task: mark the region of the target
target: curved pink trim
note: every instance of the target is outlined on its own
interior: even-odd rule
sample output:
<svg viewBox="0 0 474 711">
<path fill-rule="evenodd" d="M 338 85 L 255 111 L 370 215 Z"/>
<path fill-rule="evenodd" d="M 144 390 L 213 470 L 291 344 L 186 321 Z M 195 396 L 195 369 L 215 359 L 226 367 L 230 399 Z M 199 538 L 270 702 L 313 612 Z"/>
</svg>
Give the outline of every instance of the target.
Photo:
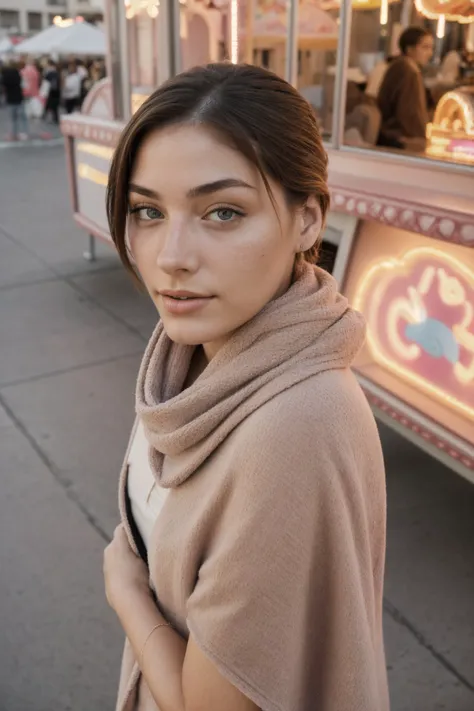
<svg viewBox="0 0 474 711">
<path fill-rule="evenodd" d="M 430 430 L 423 426 L 413 418 L 408 417 L 405 413 L 400 412 L 380 397 L 363 388 L 365 394 L 371 405 L 377 408 L 409 430 L 449 456 L 459 462 L 468 469 L 474 471 L 474 457 L 469 456 L 464 452 L 456 448 L 449 442 L 433 434 Z"/>
<path fill-rule="evenodd" d="M 474 248 L 474 216 L 447 210 L 436 210 L 430 207 L 425 207 L 419 203 L 395 200 L 385 196 L 375 196 L 368 193 L 356 192 L 335 186 L 331 186 L 331 209 L 335 211 L 353 215 L 362 219 L 378 222 L 418 233 L 444 241 L 461 244 Z"/>
<path fill-rule="evenodd" d="M 106 118 L 113 119 L 112 92 L 112 80 L 108 76 L 94 84 L 88 93 L 83 103 L 81 110 L 81 114 L 86 115 L 91 115 L 93 107 L 98 98 L 104 99 L 109 111 L 109 116 Z"/>
<path fill-rule="evenodd" d="M 121 124 L 112 121 L 96 119 L 97 123 L 94 123 L 86 117 L 75 118 L 73 115 L 61 118 L 61 130 L 63 135 L 81 139 L 87 139 L 112 148 L 116 145 L 123 128 Z"/>
</svg>

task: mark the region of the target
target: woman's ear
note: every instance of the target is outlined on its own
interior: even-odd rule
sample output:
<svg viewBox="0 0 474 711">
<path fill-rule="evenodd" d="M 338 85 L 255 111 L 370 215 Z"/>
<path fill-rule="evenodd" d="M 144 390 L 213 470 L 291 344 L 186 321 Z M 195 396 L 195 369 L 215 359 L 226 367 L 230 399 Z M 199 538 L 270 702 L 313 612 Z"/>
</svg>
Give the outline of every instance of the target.
<svg viewBox="0 0 474 711">
<path fill-rule="evenodd" d="M 315 196 L 309 196 L 301 212 L 301 226 L 299 252 L 304 252 L 310 249 L 316 242 L 320 235 L 322 227 L 322 215 L 319 203 Z"/>
</svg>

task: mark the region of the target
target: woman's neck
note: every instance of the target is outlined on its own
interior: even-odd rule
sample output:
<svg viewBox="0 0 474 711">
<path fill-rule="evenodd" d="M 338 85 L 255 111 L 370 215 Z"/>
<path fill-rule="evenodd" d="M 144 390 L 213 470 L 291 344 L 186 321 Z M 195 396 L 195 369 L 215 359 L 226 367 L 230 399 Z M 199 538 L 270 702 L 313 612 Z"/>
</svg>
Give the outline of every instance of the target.
<svg viewBox="0 0 474 711">
<path fill-rule="evenodd" d="M 194 352 L 188 372 L 183 388 L 183 391 L 193 385 L 208 365 L 208 361 L 202 346 L 197 346 Z"/>
</svg>

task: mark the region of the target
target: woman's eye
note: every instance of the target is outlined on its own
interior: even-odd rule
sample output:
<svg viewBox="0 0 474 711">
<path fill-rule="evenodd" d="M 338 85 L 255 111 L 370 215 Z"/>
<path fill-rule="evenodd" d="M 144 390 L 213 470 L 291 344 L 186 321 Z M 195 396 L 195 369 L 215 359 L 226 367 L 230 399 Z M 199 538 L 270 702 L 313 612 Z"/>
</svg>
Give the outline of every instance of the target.
<svg viewBox="0 0 474 711">
<path fill-rule="evenodd" d="M 216 222 L 224 223 L 225 222 L 231 222 L 243 216 L 243 214 L 234 209 L 230 208 L 218 208 L 209 213 L 206 219 Z"/>
<path fill-rule="evenodd" d="M 159 209 L 151 207 L 138 207 L 136 208 L 132 208 L 130 212 L 135 215 L 138 220 L 143 221 L 151 221 L 161 219 L 163 215 Z"/>
</svg>

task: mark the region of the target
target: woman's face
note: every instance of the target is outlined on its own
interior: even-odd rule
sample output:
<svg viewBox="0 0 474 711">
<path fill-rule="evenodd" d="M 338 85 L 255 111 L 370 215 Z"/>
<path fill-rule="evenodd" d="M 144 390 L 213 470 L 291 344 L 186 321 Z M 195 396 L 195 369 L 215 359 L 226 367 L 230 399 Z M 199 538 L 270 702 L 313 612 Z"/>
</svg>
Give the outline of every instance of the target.
<svg viewBox="0 0 474 711">
<path fill-rule="evenodd" d="M 169 127 L 149 135 L 140 147 L 131 176 L 129 195 L 128 237 L 132 254 L 145 285 L 160 314 L 165 329 L 171 340 L 182 344 L 203 345 L 208 359 L 212 358 L 233 332 L 253 317 L 271 300 L 285 292 L 290 284 L 295 258 L 305 237 L 309 247 L 315 240 L 308 230 L 302 210 L 294 212 L 288 209 L 281 188 L 270 181 L 276 204 L 275 209 L 258 172 L 242 155 L 224 143 L 207 128 L 183 125 Z"/>
</svg>

